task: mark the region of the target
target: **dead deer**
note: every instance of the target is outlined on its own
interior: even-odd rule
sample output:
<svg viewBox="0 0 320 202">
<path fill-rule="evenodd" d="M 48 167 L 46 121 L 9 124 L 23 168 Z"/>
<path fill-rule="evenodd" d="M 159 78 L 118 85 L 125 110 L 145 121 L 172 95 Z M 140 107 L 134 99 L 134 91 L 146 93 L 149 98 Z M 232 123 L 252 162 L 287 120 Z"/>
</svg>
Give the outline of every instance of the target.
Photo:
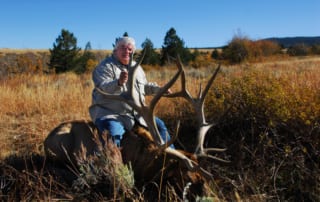
<svg viewBox="0 0 320 202">
<path fill-rule="evenodd" d="M 201 167 L 197 158 L 209 158 L 221 160 L 209 154 L 210 151 L 224 151 L 221 149 L 203 147 L 204 140 L 208 130 L 213 126 L 213 123 L 207 123 L 204 114 L 204 100 L 221 66 L 216 69 L 202 93 L 201 87 L 197 97 L 193 98 L 188 91 L 186 87 L 186 80 L 185 71 L 179 56 L 176 61 L 178 70 L 172 78 L 163 86 L 159 92 L 154 95 L 148 105 L 140 98 L 139 94 L 134 93 L 135 73 L 136 70 L 143 60 L 143 55 L 137 63 L 129 68 L 130 76 L 128 80 L 128 93 L 117 95 L 109 94 L 97 88 L 98 91 L 108 98 L 125 102 L 129 105 L 144 118 L 148 127 L 136 126 L 125 134 L 121 144 L 121 153 L 124 164 L 131 163 L 137 187 L 142 189 L 150 185 L 157 185 L 153 192 L 148 189 L 150 193 L 161 193 L 161 189 L 173 188 L 180 197 L 187 191 L 189 197 L 193 199 L 196 196 L 206 195 L 208 191 L 208 184 L 212 176 L 206 169 Z M 180 97 L 184 98 L 191 103 L 195 110 L 198 124 L 198 133 L 196 134 L 198 138 L 197 148 L 194 153 L 190 153 L 180 150 L 173 149 L 169 147 L 176 139 L 177 135 L 172 138 L 170 142 L 164 143 L 156 126 L 154 109 L 161 97 L 166 97 L 173 98 Z M 49 134 L 44 143 L 45 152 L 49 159 L 58 160 L 62 162 L 72 161 L 76 163 L 76 156 L 79 151 L 81 146 L 85 147 L 88 155 L 93 155 L 98 147 L 94 138 L 96 129 L 92 122 L 80 121 L 72 121 L 58 126 Z M 181 91 L 166 95 L 166 93 L 176 82 L 181 77 Z M 132 64 L 132 55 L 131 60 L 129 64 Z"/>
</svg>

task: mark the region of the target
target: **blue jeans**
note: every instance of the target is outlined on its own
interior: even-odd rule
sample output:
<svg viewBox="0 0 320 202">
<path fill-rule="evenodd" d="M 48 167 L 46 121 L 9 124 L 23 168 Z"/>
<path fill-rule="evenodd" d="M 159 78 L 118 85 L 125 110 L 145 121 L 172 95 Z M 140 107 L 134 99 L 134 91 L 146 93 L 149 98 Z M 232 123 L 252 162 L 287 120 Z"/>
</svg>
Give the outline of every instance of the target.
<svg viewBox="0 0 320 202">
<path fill-rule="evenodd" d="M 113 119 L 97 119 L 95 123 L 95 124 L 100 132 L 102 132 L 105 130 L 107 130 L 111 136 L 112 139 L 117 146 L 120 147 L 120 143 L 125 131 L 124 127 L 120 121 Z M 161 118 L 156 117 L 156 124 L 160 134 L 161 138 L 166 142 L 170 140 L 170 136 L 164 122 L 160 119 Z M 169 146 L 174 149 L 174 145 L 173 144 Z"/>
</svg>

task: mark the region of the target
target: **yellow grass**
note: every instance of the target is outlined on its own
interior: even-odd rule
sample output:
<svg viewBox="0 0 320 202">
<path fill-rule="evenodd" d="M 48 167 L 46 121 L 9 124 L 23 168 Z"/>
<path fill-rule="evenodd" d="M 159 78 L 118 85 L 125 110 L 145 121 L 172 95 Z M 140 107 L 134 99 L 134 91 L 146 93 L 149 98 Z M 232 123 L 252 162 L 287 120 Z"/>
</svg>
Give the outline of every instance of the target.
<svg viewBox="0 0 320 202">
<path fill-rule="evenodd" d="M 90 105 L 90 92 L 92 88 L 89 76 L 80 77 L 74 74 L 65 74 L 63 75 L 52 75 L 48 76 L 44 75 L 19 75 L 13 78 L 2 81 L 0 86 L 1 96 L 0 112 L 1 118 L 0 122 L 1 130 L 0 134 L 1 148 L 1 153 L 2 157 L 12 152 L 30 152 L 30 147 L 37 151 L 41 150 L 41 145 L 44 138 L 52 128 L 62 121 L 77 119 L 89 119 L 87 107 Z"/>
<path fill-rule="evenodd" d="M 47 49 L 14 49 L 4 48 L 0 48 L 0 53 L 5 54 L 11 53 L 20 54 L 30 52 L 49 52 L 49 50 Z"/>
<path fill-rule="evenodd" d="M 43 140 L 50 131 L 61 122 L 68 120 L 89 119 L 88 108 L 91 102 L 91 91 L 93 87 L 90 74 L 80 76 L 70 73 L 58 75 L 17 75 L 11 78 L 0 80 L 0 96 L 1 100 L 0 105 L 0 148 L 1 158 L 13 153 L 42 152 L 42 144 Z M 267 74 L 271 75 L 273 79 L 280 79 L 287 82 L 285 89 L 288 96 L 297 96 L 304 101 L 313 105 L 318 105 L 313 108 L 319 108 L 319 97 L 315 93 L 319 92 L 320 86 L 320 57 L 315 57 L 286 61 L 261 63 L 252 65 L 232 66 L 224 66 L 216 82 L 222 90 L 230 87 L 233 80 L 242 77 L 253 69 L 258 74 Z M 200 82 L 204 83 L 216 65 L 208 69 L 198 69 L 196 70 L 188 69 L 188 88 L 192 94 L 196 93 Z M 159 71 L 150 69 L 146 72 L 150 81 L 156 81 L 162 85 L 174 74 L 175 68 L 162 68 L 166 70 Z M 157 109 L 157 113 L 161 116 L 165 116 L 168 114 L 180 114 L 176 103 L 162 99 Z M 173 86 L 173 90 L 178 90 L 179 84 Z M 308 97 L 303 98 L 304 94 L 312 96 Z M 258 82 L 267 82 L 260 79 Z"/>
</svg>

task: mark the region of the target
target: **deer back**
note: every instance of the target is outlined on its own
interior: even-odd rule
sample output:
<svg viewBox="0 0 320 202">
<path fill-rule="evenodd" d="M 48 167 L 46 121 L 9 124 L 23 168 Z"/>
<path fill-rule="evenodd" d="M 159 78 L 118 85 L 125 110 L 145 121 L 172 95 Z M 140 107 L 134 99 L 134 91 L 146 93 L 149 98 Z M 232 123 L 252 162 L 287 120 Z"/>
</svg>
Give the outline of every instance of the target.
<svg viewBox="0 0 320 202">
<path fill-rule="evenodd" d="M 65 164 L 70 164 L 77 165 L 77 160 L 80 155 L 90 156 L 102 151 L 103 144 L 107 145 L 103 138 L 99 135 L 96 126 L 90 121 L 76 120 L 65 122 L 60 124 L 52 130 L 46 138 L 44 142 L 44 148 L 46 156 L 49 160 L 51 160 Z M 115 151 L 110 153 L 115 155 L 112 157 L 121 160 L 121 156 L 120 152 Z"/>
</svg>

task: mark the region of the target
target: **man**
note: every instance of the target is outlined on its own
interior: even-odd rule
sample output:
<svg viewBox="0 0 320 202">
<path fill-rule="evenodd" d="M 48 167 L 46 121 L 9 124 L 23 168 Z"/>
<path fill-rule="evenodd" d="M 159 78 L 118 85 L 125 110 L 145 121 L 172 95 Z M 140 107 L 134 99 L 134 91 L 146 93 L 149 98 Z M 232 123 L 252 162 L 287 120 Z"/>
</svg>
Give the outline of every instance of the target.
<svg viewBox="0 0 320 202">
<path fill-rule="evenodd" d="M 143 118 L 136 114 L 128 104 L 120 101 L 108 99 L 102 94 L 95 89 L 92 91 L 92 106 L 89 110 L 92 119 L 100 132 L 107 130 L 111 136 L 115 144 L 120 147 L 122 138 L 126 130 L 131 130 L 137 120 L 142 125 L 146 126 Z M 129 37 L 122 37 L 117 40 L 114 49 L 112 56 L 106 58 L 95 68 L 92 74 L 92 78 L 95 86 L 96 87 L 109 94 L 120 94 L 127 91 L 128 87 L 127 85 L 128 79 L 128 70 L 131 54 L 133 54 L 135 50 L 135 42 L 133 38 Z M 161 88 L 156 83 L 148 82 L 141 66 L 139 66 L 136 75 L 136 82 L 134 85 L 134 91 L 140 94 L 142 99 L 145 99 L 144 95 L 150 95 L 156 93 Z M 156 123 L 161 136 L 164 141 L 168 141 L 170 138 L 166 127 L 163 121 L 156 116 Z M 175 148 L 172 144 L 170 147 Z"/>
</svg>

